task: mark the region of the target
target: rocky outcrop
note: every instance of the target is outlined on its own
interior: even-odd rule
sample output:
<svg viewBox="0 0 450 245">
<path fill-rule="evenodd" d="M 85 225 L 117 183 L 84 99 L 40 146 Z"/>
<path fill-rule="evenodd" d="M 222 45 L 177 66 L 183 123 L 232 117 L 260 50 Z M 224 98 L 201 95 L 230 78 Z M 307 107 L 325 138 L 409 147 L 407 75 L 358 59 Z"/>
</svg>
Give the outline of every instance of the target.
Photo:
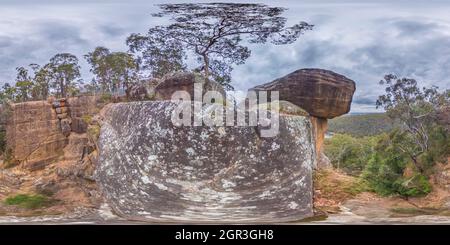
<svg viewBox="0 0 450 245">
<path fill-rule="evenodd" d="M 67 99 L 68 104 L 70 107 L 71 130 L 76 133 L 86 133 L 87 129 L 87 124 L 86 120 L 94 116 L 98 111 L 99 106 L 97 102 L 98 97 L 94 96 L 81 96 L 79 97 L 72 97 Z"/>
<path fill-rule="evenodd" d="M 316 155 L 317 159 L 317 168 L 320 169 L 328 168 L 332 166 L 330 161 L 326 155 L 324 154 L 323 145 L 324 147 L 325 135 L 328 128 L 328 123 L 327 119 L 314 117 L 311 117 L 311 121 L 313 126 L 315 138 Z"/>
<path fill-rule="evenodd" d="M 221 85 L 213 81 L 208 80 L 199 74 L 195 73 L 183 72 L 181 73 L 176 73 L 168 75 L 161 79 L 157 85 L 154 90 L 156 100 L 171 100 L 173 93 L 177 91 L 185 91 L 189 93 L 192 101 L 194 98 L 194 83 L 201 83 L 203 87 L 202 90 L 202 96 L 208 91 L 216 91 L 220 93 L 225 97 L 225 91 Z"/>
<path fill-rule="evenodd" d="M 52 105 L 46 101 L 38 101 L 34 102 L 29 102 L 10 104 L 10 116 L 7 123 L 7 147 L 11 152 L 15 160 L 24 164 L 24 167 L 31 169 L 40 169 L 50 162 L 57 160 L 61 156 L 62 150 L 68 143 L 67 137 L 63 133 L 61 129 L 61 124 L 57 114 Z"/>
<path fill-rule="evenodd" d="M 68 138 L 71 133 L 85 133 L 87 127 L 83 117 L 92 115 L 98 111 L 95 96 L 84 96 L 65 99 L 53 99 L 51 98 L 47 101 L 36 101 L 12 104 L 8 106 L 9 114 L 6 125 L 7 148 L 11 153 L 15 161 L 23 164 L 23 167 L 33 170 L 38 170 L 43 168 L 48 164 L 62 159 L 64 149 L 68 143 Z"/>
<path fill-rule="evenodd" d="M 96 170 L 96 179 L 106 200 L 118 215 L 131 219 L 165 222 L 275 222 L 299 220 L 313 215 L 312 198 L 312 173 L 315 162 L 314 132 L 309 117 L 290 115 L 280 115 L 280 130 L 277 137 L 265 138 L 259 136 L 259 127 L 209 127 L 205 126 L 193 127 L 185 126 L 176 128 L 171 121 L 171 115 L 177 105 L 169 101 L 156 101 L 154 102 L 143 102 L 123 103 L 111 105 L 105 113 L 99 141 L 99 164 Z"/>
<path fill-rule="evenodd" d="M 71 130 L 71 125 L 72 121 L 70 117 L 69 116 L 69 111 L 65 97 L 61 99 L 55 100 L 52 103 L 53 107 L 55 110 L 57 117 L 59 120 L 60 127 L 62 134 L 66 137 L 70 136 Z"/>
<path fill-rule="evenodd" d="M 349 112 L 353 94 L 355 90 L 355 82 L 342 75 L 327 70 L 317 69 L 300 69 L 281 78 L 279 78 L 269 83 L 257 86 L 250 90 L 259 91 L 279 91 L 279 99 L 288 101 L 304 109 L 311 115 L 317 117 L 330 119 L 345 114 Z"/>
</svg>

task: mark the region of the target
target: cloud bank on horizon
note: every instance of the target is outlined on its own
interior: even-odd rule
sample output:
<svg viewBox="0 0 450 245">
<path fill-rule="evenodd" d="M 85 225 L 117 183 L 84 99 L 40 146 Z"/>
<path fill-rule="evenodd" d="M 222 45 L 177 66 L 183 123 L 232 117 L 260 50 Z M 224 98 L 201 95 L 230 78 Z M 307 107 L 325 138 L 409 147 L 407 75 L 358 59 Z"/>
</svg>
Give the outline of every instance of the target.
<svg viewBox="0 0 450 245">
<path fill-rule="evenodd" d="M 356 81 L 357 89 L 352 106 L 352 112 L 374 112 L 376 97 L 384 91 L 378 84 L 385 74 L 393 73 L 418 79 L 423 86 L 435 85 L 441 88 L 450 88 L 450 7 L 450 3 L 446 1 L 428 1 L 424 0 L 406 1 L 401 0 L 393 1 L 336 1 L 330 0 L 306 1 L 280 1 L 273 3 L 266 1 L 257 1 L 274 6 L 281 6 L 289 9 L 284 13 L 290 23 L 305 21 L 315 25 L 314 30 L 307 32 L 294 44 L 277 46 L 269 44 L 265 45 L 250 45 L 253 54 L 244 65 L 237 66 L 233 72 L 233 84 L 237 90 L 245 91 L 250 87 L 267 82 L 301 68 L 318 68 L 329 69 L 342 74 Z M 81 57 L 98 46 L 105 46 L 112 50 L 127 51 L 125 40 L 130 33 L 144 33 L 150 26 L 157 25 L 160 19 L 151 17 L 151 13 L 158 11 L 157 2 L 138 0 L 121 1 L 117 0 L 81 1 L 29 0 L 2 0 L 0 12 L 0 83 L 13 82 L 15 74 L 15 67 L 35 63 L 42 64 L 48 61 L 56 53 L 69 52 L 79 56 L 83 70 L 84 81 L 91 81 L 88 64 Z"/>
</svg>

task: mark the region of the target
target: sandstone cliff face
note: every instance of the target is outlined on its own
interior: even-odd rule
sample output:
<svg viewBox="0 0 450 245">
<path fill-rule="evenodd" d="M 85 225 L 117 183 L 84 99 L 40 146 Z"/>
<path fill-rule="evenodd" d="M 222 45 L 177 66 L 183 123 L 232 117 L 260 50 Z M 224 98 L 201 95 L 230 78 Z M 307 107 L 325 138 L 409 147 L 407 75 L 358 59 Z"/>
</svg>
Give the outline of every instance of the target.
<svg viewBox="0 0 450 245">
<path fill-rule="evenodd" d="M 317 117 L 330 119 L 348 113 L 350 109 L 353 94 L 355 90 L 355 82 L 342 75 L 327 70 L 319 69 L 300 69 L 281 78 L 279 78 L 269 83 L 257 86 L 250 90 L 261 91 L 279 91 L 279 99 L 288 101 L 304 109 L 311 115 Z"/>
<path fill-rule="evenodd" d="M 97 97 L 93 96 L 84 96 L 80 97 L 74 97 L 68 98 L 68 104 L 70 107 L 71 129 L 73 132 L 80 133 L 85 133 L 87 130 L 87 125 L 83 117 L 90 116 L 92 117 L 94 115 L 98 112 Z"/>
<path fill-rule="evenodd" d="M 114 104 L 106 111 L 99 140 L 99 164 L 96 170 L 96 179 L 107 201 L 117 213 L 126 218 L 154 221 L 198 222 L 259 222 L 290 221 L 312 216 L 312 173 L 315 160 L 314 133 L 309 118 L 304 116 L 282 115 L 280 119 L 280 131 L 278 137 L 262 138 L 258 136 L 258 127 L 173 127 L 170 116 L 177 105 L 169 101 L 157 101 Z"/>
<path fill-rule="evenodd" d="M 63 212 L 82 207 L 91 207 L 99 203 L 100 197 L 97 191 L 95 182 L 92 176 L 96 154 L 94 147 L 95 142 L 91 142 L 85 130 L 79 130 L 74 125 L 73 120 L 94 114 L 97 110 L 95 97 L 78 97 L 74 98 L 22 103 L 8 105 L 8 116 L 6 121 L 7 135 L 7 149 L 9 149 L 14 161 L 21 164 L 15 167 L 9 163 L 1 166 L 0 173 L 0 199 L 19 193 L 35 193 L 47 195 L 59 201 L 52 206 L 45 210 L 40 210 L 44 213 Z M 0 203 L 0 214 L 9 208 Z M 16 210 L 18 215 L 27 214 L 27 210 Z M 3 169 L 7 164 L 9 168 Z"/>
<path fill-rule="evenodd" d="M 57 114 L 52 105 L 46 101 L 38 101 L 36 102 L 29 102 L 13 104 L 10 107 L 10 116 L 7 123 L 7 145 L 16 160 L 25 164 L 25 166 L 33 169 L 42 167 L 49 162 L 55 161 L 62 154 L 62 150 L 69 141 L 63 134 L 61 130 L 60 119 L 58 119 Z"/>
<path fill-rule="evenodd" d="M 85 133 L 87 127 L 83 121 L 82 116 L 93 115 L 96 111 L 96 98 L 92 96 L 65 99 L 44 101 L 36 101 L 12 104 L 9 107 L 9 114 L 6 125 L 7 147 L 10 150 L 16 161 L 22 163 L 24 167 L 31 170 L 42 169 L 45 165 L 58 160 L 62 160 L 63 150 L 69 142 L 68 138 L 71 132 L 78 133 Z"/>
</svg>

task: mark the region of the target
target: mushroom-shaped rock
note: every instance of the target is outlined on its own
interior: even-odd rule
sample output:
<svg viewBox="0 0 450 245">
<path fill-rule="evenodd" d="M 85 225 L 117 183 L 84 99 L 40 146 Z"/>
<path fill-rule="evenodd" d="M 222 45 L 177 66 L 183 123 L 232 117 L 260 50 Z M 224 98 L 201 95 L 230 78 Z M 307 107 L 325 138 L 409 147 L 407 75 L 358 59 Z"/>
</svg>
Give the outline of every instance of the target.
<svg viewBox="0 0 450 245">
<path fill-rule="evenodd" d="M 268 83 L 250 89 L 256 91 L 279 91 L 279 99 L 288 101 L 304 109 L 311 115 L 317 117 L 330 119 L 345 114 L 349 112 L 355 88 L 355 82 L 344 76 L 331 71 L 320 69 L 301 69 Z"/>
<path fill-rule="evenodd" d="M 156 86 L 154 90 L 155 95 L 155 99 L 160 100 L 171 100 L 173 93 L 180 91 L 185 91 L 190 94 L 191 100 L 194 100 L 194 83 L 202 84 L 202 94 L 199 95 L 203 96 L 207 91 L 216 91 L 220 93 L 225 99 L 225 92 L 223 88 L 219 83 L 206 79 L 201 75 L 196 73 L 184 72 L 180 72 L 165 76 Z"/>
<path fill-rule="evenodd" d="M 278 222 L 299 220 L 313 215 L 312 198 L 312 173 L 315 162 L 315 145 L 311 122 L 309 116 L 280 115 L 278 136 L 262 138 L 259 133 L 262 128 L 254 127 L 174 126 L 171 120 L 172 112 L 177 109 L 177 104 L 170 101 L 148 101 L 144 102 L 121 103 L 112 105 L 105 112 L 99 140 L 99 163 L 96 173 L 96 179 L 106 200 L 118 215 L 124 218 L 160 222 L 214 222 L 227 223 Z"/>
</svg>

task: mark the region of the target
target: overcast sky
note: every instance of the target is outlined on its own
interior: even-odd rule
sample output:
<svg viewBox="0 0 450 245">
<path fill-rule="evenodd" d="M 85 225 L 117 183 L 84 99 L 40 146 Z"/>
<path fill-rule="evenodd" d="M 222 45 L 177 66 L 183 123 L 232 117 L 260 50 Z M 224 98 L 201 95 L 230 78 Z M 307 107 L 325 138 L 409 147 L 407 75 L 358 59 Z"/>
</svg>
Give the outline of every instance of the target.
<svg viewBox="0 0 450 245">
<path fill-rule="evenodd" d="M 251 45 L 252 55 L 244 65 L 236 67 L 233 73 L 233 83 L 236 89 L 245 91 L 250 87 L 267 82 L 301 68 L 320 68 L 329 69 L 342 74 L 356 81 L 357 89 L 352 106 L 352 112 L 366 112 L 373 111 L 376 98 L 384 90 L 377 83 L 385 74 L 390 73 L 416 78 L 421 81 L 421 85 L 435 85 L 441 88 L 450 88 L 450 14 L 450 1 L 414 0 L 404 1 L 398 0 L 384 1 L 374 0 L 360 1 L 344 0 L 300 1 L 256 1 L 274 6 L 281 6 L 290 9 L 284 13 L 290 23 L 304 21 L 315 25 L 314 30 L 308 32 L 292 45 Z M 157 25 L 160 20 L 150 16 L 159 9 L 154 5 L 162 1 L 126 0 L 100 0 L 96 1 L 80 0 L 0 0 L 0 83 L 14 81 L 15 67 L 33 63 L 44 64 L 56 53 L 69 52 L 79 56 L 83 70 L 83 78 L 88 81 L 92 78 L 87 64 L 81 57 L 98 46 L 104 46 L 116 51 L 126 51 L 125 39 L 131 33 L 144 33 L 150 26 Z"/>
</svg>

